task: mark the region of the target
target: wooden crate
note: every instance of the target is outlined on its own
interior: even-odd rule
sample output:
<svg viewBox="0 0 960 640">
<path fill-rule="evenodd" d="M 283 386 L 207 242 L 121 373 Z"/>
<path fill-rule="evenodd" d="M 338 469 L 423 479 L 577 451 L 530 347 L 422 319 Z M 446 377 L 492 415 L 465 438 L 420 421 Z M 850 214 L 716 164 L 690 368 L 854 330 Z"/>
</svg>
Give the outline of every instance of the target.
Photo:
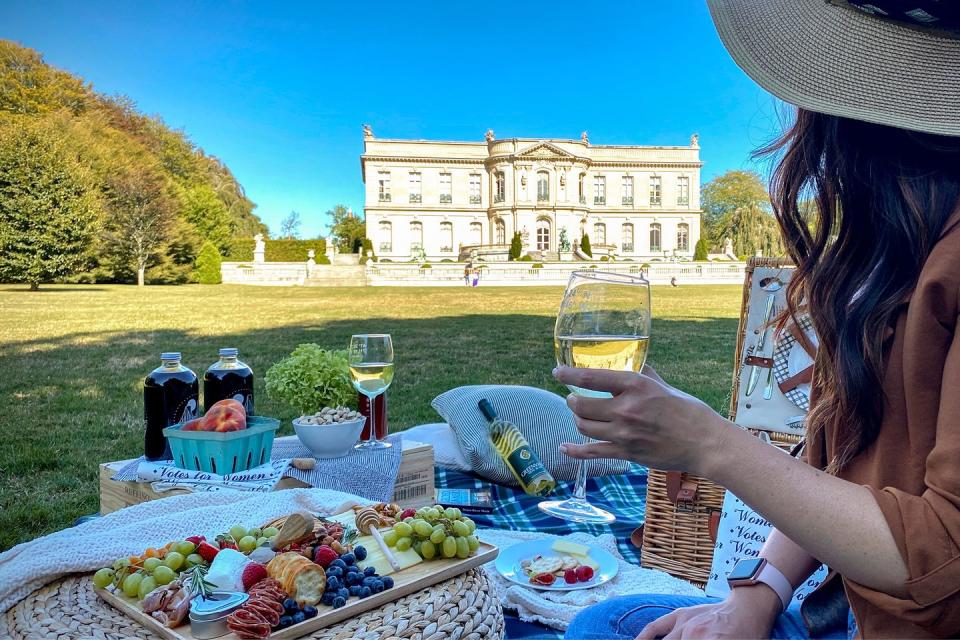
<svg viewBox="0 0 960 640">
<path fill-rule="evenodd" d="M 404 440 L 401 461 L 394 489 L 393 501 L 406 506 L 416 507 L 432 505 L 435 499 L 434 468 L 434 453 L 432 445 Z M 100 513 L 104 515 L 125 507 L 152 500 L 190 492 L 182 489 L 174 489 L 160 493 L 153 490 L 149 482 L 117 481 L 110 478 L 131 461 L 127 460 L 101 464 L 99 473 L 100 487 Z M 275 490 L 309 487 L 309 485 L 293 478 L 285 477 L 278 482 Z"/>
</svg>

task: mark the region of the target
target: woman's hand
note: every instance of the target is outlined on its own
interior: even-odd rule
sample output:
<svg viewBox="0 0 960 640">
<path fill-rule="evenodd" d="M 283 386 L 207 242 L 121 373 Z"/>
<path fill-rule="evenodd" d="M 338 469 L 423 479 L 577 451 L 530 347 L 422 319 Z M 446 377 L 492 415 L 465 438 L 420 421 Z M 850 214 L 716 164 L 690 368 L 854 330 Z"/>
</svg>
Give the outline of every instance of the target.
<svg viewBox="0 0 960 640">
<path fill-rule="evenodd" d="M 635 640 L 652 640 L 663 637 L 668 640 L 713 638 L 735 640 L 769 638 L 780 611 L 779 597 L 764 584 L 750 587 L 743 587 L 733 590 L 724 602 L 678 609 L 650 623 L 641 632 Z"/>
<path fill-rule="evenodd" d="M 559 367 L 553 372 L 558 382 L 583 388 L 611 393 L 613 398 L 595 398 L 570 394 L 566 401 L 574 413 L 578 431 L 600 442 L 579 445 L 566 443 L 560 447 L 563 453 L 574 458 L 614 458 L 631 460 L 657 469 L 680 470 L 706 475 L 711 453 L 723 446 L 725 436 L 735 427 L 701 401 L 664 383 L 652 368 L 645 366 L 641 374 L 619 371 Z"/>
</svg>

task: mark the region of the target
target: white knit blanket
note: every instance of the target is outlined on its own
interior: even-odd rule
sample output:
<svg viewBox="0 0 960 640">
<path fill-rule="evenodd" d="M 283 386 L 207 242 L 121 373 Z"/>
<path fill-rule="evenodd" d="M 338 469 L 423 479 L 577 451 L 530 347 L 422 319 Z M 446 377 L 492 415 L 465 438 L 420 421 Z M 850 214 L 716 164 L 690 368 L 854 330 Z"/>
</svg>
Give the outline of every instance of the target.
<svg viewBox="0 0 960 640">
<path fill-rule="evenodd" d="M 599 547 L 609 552 L 618 559 L 619 566 L 617 575 L 611 581 L 590 589 L 567 591 L 544 591 L 520 586 L 505 579 L 495 568 L 493 561 L 485 566 L 487 575 L 503 607 L 516 610 L 520 619 L 529 622 L 536 622 L 564 631 L 576 615 L 591 605 L 619 596 L 634 594 L 667 594 L 687 596 L 704 596 L 703 591 L 687 582 L 661 571 L 641 568 L 625 561 L 617 549 L 615 537 L 609 534 L 594 536 L 584 533 L 573 533 L 562 538 L 573 542 Z M 477 534 L 485 542 L 498 546 L 501 550 L 513 544 L 537 539 L 556 538 L 542 533 L 484 529 Z"/>
<path fill-rule="evenodd" d="M 69 573 L 94 571 L 99 568 L 112 565 L 115 559 L 141 553 L 146 549 L 194 535 L 213 536 L 237 524 L 249 526 L 260 525 L 298 510 L 327 514 L 339 513 L 365 500 L 348 494 L 324 489 L 291 489 L 264 494 L 241 492 L 207 492 L 173 496 L 132 506 L 84 523 L 16 546 L 0 555 L 0 615 L 5 612 L 33 591 Z"/>
</svg>

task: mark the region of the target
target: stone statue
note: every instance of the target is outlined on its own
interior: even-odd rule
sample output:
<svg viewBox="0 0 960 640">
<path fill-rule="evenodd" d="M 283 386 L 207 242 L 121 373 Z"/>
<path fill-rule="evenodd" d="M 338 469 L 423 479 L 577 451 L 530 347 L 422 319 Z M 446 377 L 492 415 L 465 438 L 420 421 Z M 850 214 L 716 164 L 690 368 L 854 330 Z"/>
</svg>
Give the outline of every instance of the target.
<svg viewBox="0 0 960 640">
<path fill-rule="evenodd" d="M 724 254 L 730 256 L 734 255 L 733 242 L 731 238 L 727 237 L 724 241 Z"/>
<path fill-rule="evenodd" d="M 254 236 L 255 243 L 254 254 L 254 262 L 261 263 L 265 262 L 265 245 L 263 233 L 259 233 Z"/>
<path fill-rule="evenodd" d="M 588 132 L 585 129 L 581 134 L 581 139 L 583 143 L 588 144 L 589 144 Z"/>
<path fill-rule="evenodd" d="M 521 231 L 521 237 L 523 246 L 528 246 L 529 242 L 529 232 L 528 227 L 524 226 Z"/>
<path fill-rule="evenodd" d="M 493 130 L 492 129 L 488 129 L 485 134 L 485 138 L 486 142 L 493 142 L 495 139 L 495 135 Z"/>
<path fill-rule="evenodd" d="M 695 133 L 691 135 L 690 142 L 690 146 L 694 148 L 699 148 L 699 134 Z"/>
<path fill-rule="evenodd" d="M 362 124 L 363 132 L 363 137 L 366 139 L 372 139 L 374 136 L 372 128 L 369 124 Z"/>
</svg>

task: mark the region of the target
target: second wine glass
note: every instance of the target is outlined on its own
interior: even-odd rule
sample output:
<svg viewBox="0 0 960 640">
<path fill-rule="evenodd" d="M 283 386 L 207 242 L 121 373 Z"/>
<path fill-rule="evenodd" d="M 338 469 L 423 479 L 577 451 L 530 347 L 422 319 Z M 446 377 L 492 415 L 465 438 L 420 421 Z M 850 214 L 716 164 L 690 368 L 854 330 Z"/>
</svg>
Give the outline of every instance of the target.
<svg viewBox="0 0 960 640">
<path fill-rule="evenodd" d="M 368 398 L 370 409 L 369 423 L 370 433 L 368 440 L 358 443 L 355 448 L 362 450 L 382 449 L 391 447 L 390 443 L 378 439 L 376 427 L 376 398 L 386 392 L 392 382 L 394 374 L 394 354 L 391 336 L 387 334 L 358 334 L 351 337 L 348 360 L 351 380 L 357 391 Z"/>
</svg>

